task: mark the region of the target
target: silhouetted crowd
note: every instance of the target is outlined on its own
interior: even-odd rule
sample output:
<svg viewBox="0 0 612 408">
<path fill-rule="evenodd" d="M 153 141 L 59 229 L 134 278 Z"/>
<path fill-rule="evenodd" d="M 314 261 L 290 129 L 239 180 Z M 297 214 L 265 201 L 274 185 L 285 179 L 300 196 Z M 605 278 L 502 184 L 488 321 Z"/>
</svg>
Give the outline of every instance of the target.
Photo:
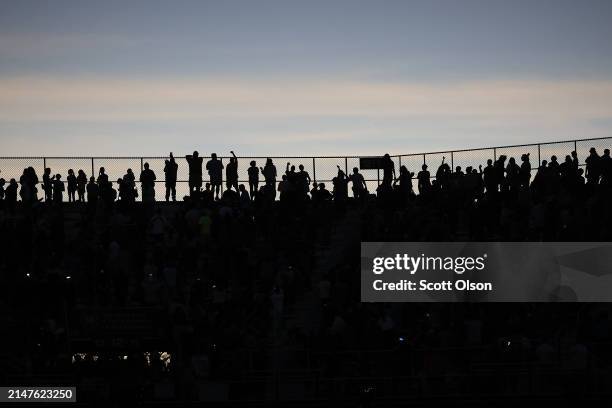
<svg viewBox="0 0 612 408">
<path fill-rule="evenodd" d="M 5 372 L 32 375 L 69 374 L 78 385 L 98 376 L 109 380 L 110 393 L 138 398 L 154 395 L 158 384 L 174 384 L 175 398 L 196 399 L 201 382 L 235 382 L 243 385 L 228 394 L 239 399 L 266 399 L 265 389 L 254 380 L 260 372 L 275 372 L 296 371 L 309 378 L 411 378 L 409 391 L 424 395 L 456 391 L 473 381 L 473 366 L 477 361 L 500 364 L 544 364 L 557 370 L 556 379 L 566 385 L 560 392 L 576 392 L 587 369 L 610 370 L 611 362 L 612 322 L 608 305 L 504 304 L 372 304 L 360 302 L 360 241 L 604 241 L 612 238 L 612 162 L 607 148 L 601 156 L 593 148 L 582 166 L 575 151 L 559 162 L 556 156 L 542 161 L 533 175 L 529 154 L 519 159 L 501 156 L 483 166 L 452 169 L 444 158 L 433 176 L 425 164 L 416 175 L 404 166 L 397 168 L 389 154 L 381 158 L 382 182 L 372 193 L 357 167 L 348 176 L 340 167 L 329 191 L 303 169 L 287 163 L 281 178 L 271 158 L 260 168 L 254 160 L 248 164 L 248 187 L 238 183 L 238 159 L 235 154 L 226 166 L 213 154 L 206 164 L 196 151 L 187 157 L 190 195 L 174 205 L 154 206 L 156 175 L 145 162 L 139 178 L 140 192 L 132 169 L 113 184 L 102 167 L 96 179 L 70 169 L 66 182 L 46 168 L 40 181 L 33 168 L 25 169 L 20 180 L 0 181 L 0 244 L 8 256 L 0 258 L 2 320 L 11 329 L 2 334 L 14 368 Z M 471 389 L 512 394 L 522 379 L 508 385 L 493 368 L 487 380 Z M 172 154 L 165 164 L 166 201 L 175 200 L 178 164 Z M 171 354 L 164 365 L 151 356 L 164 350 Z M 66 190 L 69 202 L 86 202 L 79 206 L 61 206 Z M 354 396 L 364 390 L 361 386 L 344 391 Z M 208 170 L 209 182 L 203 183 L 203 169 Z M 139 193 L 145 205 L 135 205 Z M 437 382 L 450 372 L 454 377 Z M 75 341 L 89 340 L 86 347 Z"/>
</svg>

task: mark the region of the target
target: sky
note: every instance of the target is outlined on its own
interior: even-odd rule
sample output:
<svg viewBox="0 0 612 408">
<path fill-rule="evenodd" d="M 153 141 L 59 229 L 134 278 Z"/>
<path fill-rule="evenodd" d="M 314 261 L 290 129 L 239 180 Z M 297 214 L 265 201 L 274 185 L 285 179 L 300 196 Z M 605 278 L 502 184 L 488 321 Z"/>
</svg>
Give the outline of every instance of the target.
<svg viewBox="0 0 612 408">
<path fill-rule="evenodd" d="M 226 155 L 233 149 L 238 155 L 352 155 L 397 154 L 595 137 L 612 136 L 612 1 L 520 0 L 337 1 L 333 0 L 167 1 L 56 1 L 0 0 L 0 156 L 145 155 L 185 154 L 195 150 Z"/>
</svg>

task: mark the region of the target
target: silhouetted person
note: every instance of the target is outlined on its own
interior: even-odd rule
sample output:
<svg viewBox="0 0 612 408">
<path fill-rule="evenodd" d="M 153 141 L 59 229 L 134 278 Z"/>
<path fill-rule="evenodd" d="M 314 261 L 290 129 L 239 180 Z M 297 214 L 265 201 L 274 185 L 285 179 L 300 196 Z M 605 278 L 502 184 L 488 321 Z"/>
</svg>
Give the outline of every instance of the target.
<svg viewBox="0 0 612 408">
<path fill-rule="evenodd" d="M 75 202 L 76 200 L 77 183 L 77 179 L 73 169 L 69 169 L 68 172 L 67 181 L 68 201 L 71 202 Z"/>
<path fill-rule="evenodd" d="M 424 194 L 430 191 L 431 185 L 430 173 L 426 164 L 422 164 L 422 170 L 417 174 L 418 188 L 419 194 Z"/>
<path fill-rule="evenodd" d="M 43 181 L 42 186 L 45 197 L 45 201 L 51 202 L 52 201 L 53 193 L 53 181 L 50 168 L 45 168 L 44 171 L 42 178 Z"/>
<path fill-rule="evenodd" d="M 16 207 L 18 191 L 18 185 L 17 181 L 13 178 L 10 179 L 9 184 L 6 188 L 5 193 L 5 198 L 9 212 L 14 213 Z"/>
<path fill-rule="evenodd" d="M 353 173 L 349 177 L 349 179 L 352 183 L 352 188 L 353 196 L 358 199 L 364 197 L 367 193 L 367 186 L 364 178 L 357 167 L 353 167 Z"/>
<path fill-rule="evenodd" d="M 226 184 L 228 189 L 234 188 L 237 193 L 238 191 L 238 160 L 236 156 L 233 151 L 230 151 L 233 157 L 231 157 L 229 162 L 226 167 Z"/>
<path fill-rule="evenodd" d="M 222 173 L 224 167 L 222 163 L 217 157 L 216 153 L 211 153 L 211 160 L 207 161 L 206 168 L 210 177 L 210 182 L 215 199 L 219 199 L 220 190 L 222 185 Z"/>
<path fill-rule="evenodd" d="M 598 184 L 600 176 L 600 158 L 595 148 L 591 147 L 589 152 L 589 156 L 585 159 L 586 165 L 586 176 L 587 184 L 593 185 Z"/>
<path fill-rule="evenodd" d="M 412 178 L 414 175 L 414 173 L 408 171 L 408 169 L 403 164 L 400 168 L 400 173 L 398 178 L 394 182 L 394 184 L 403 200 L 413 194 L 413 185 Z"/>
<path fill-rule="evenodd" d="M 278 185 L 278 189 L 280 198 L 281 201 L 286 202 L 287 200 L 291 195 L 291 194 L 294 190 L 294 186 L 289 182 L 288 177 L 286 174 L 282 175 L 282 176 L 281 180 Z"/>
<path fill-rule="evenodd" d="M 394 163 L 391 158 L 389 154 L 385 154 L 382 159 L 383 177 L 382 183 L 387 186 L 390 187 L 393 181 L 396 177 Z"/>
<path fill-rule="evenodd" d="M 149 163 L 144 163 L 144 169 L 140 175 L 140 179 L 142 191 L 142 202 L 155 202 L 155 184 L 156 176 L 154 172 L 149 167 Z"/>
<path fill-rule="evenodd" d="M 87 200 L 90 207 L 95 208 L 96 204 L 97 204 L 98 198 L 100 195 L 99 191 L 99 187 L 94 177 L 90 177 L 90 178 L 89 182 L 86 187 L 87 195 Z"/>
<path fill-rule="evenodd" d="M 249 190 L 251 199 L 254 200 L 257 193 L 259 189 L 259 169 L 256 164 L 254 160 L 250 162 L 250 166 L 248 169 Z"/>
<path fill-rule="evenodd" d="M 176 191 L 177 175 L 178 165 L 176 162 L 172 152 L 170 152 L 170 159 L 165 161 L 164 171 L 165 175 L 165 185 L 166 189 L 165 196 L 165 200 L 169 201 L 170 197 L 172 197 L 172 201 L 176 201 Z"/>
<path fill-rule="evenodd" d="M 65 191 L 65 187 L 63 182 L 61 180 L 61 175 L 57 174 L 54 181 L 53 182 L 53 202 L 56 203 L 62 203 L 63 199 L 63 192 Z"/>
<path fill-rule="evenodd" d="M 348 197 L 348 180 L 343 170 L 341 170 L 340 166 L 336 166 L 338 167 L 338 173 L 336 177 L 334 177 L 332 181 L 333 185 L 333 196 L 335 201 L 346 201 Z"/>
<path fill-rule="evenodd" d="M 189 185 L 190 195 L 192 195 L 200 190 L 202 186 L 202 168 L 203 158 L 199 157 L 199 153 L 195 150 L 192 155 L 187 155 L 186 158 L 189 168 L 189 179 L 188 183 Z"/>
<path fill-rule="evenodd" d="M 77 185 L 78 201 L 83 202 L 85 201 L 85 194 L 87 182 L 87 177 L 84 171 L 79 169 L 77 177 Z"/>
<path fill-rule="evenodd" d="M 242 207 L 247 207 L 250 205 L 251 197 L 250 198 L 249 193 L 245 188 L 244 184 L 240 184 L 239 188 L 240 200 Z"/>
<path fill-rule="evenodd" d="M 328 201 L 332 199 L 332 194 L 328 189 L 327 191 L 326 187 L 324 183 L 320 183 L 319 182 L 317 191 L 316 198 L 319 201 Z"/>
<path fill-rule="evenodd" d="M 603 154 L 600 159 L 601 184 L 610 187 L 612 184 L 612 159 L 610 155 L 610 149 L 605 148 Z"/>
<path fill-rule="evenodd" d="M 529 154 L 521 154 L 520 179 L 520 184 L 522 188 L 526 189 L 529 187 L 531 179 L 531 164 L 529 160 Z"/>
<path fill-rule="evenodd" d="M 498 192 L 498 188 L 496 170 L 493 164 L 493 160 L 488 158 L 487 162 L 487 166 L 484 168 L 483 173 L 484 186 L 485 186 L 488 195 L 494 194 Z"/>
<path fill-rule="evenodd" d="M 511 191 L 518 191 L 518 189 L 521 184 L 521 169 L 516 163 L 514 157 L 511 157 L 508 162 L 506 169 L 506 181 L 508 186 Z"/>
<path fill-rule="evenodd" d="M 204 204 L 207 205 L 213 202 L 214 200 L 214 195 L 211 189 L 210 183 L 206 183 L 205 185 L 205 189 L 201 192 L 201 197 Z"/>
<path fill-rule="evenodd" d="M 277 170 L 271 158 L 267 158 L 265 166 L 261 170 L 265 180 L 266 186 L 268 187 L 267 191 L 271 193 L 274 200 L 276 196 L 276 186 Z"/>
<path fill-rule="evenodd" d="M 298 167 L 299 171 L 297 172 L 297 176 L 298 190 L 301 196 L 304 197 L 308 194 L 311 181 L 312 181 L 308 172 L 304 170 L 304 165 L 300 164 Z"/>
<path fill-rule="evenodd" d="M 6 182 L 4 178 L 0 178 L 0 201 L 4 201 L 5 199 L 5 188 Z M 2 208 L 1 206 L 0 208 Z"/>
</svg>

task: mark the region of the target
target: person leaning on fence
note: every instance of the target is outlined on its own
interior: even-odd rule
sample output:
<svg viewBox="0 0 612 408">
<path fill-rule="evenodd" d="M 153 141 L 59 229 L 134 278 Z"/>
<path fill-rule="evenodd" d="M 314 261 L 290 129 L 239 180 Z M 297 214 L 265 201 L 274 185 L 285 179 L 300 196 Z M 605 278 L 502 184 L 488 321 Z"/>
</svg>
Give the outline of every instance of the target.
<svg viewBox="0 0 612 408">
<path fill-rule="evenodd" d="M 149 163 L 144 163 L 144 169 L 140 175 L 140 179 L 142 190 L 142 202 L 155 202 L 155 184 L 156 176 L 154 172 L 149 167 Z"/>
<path fill-rule="evenodd" d="M 177 173 L 178 165 L 176 162 L 172 152 L 170 152 L 170 159 L 165 161 L 164 171 L 165 175 L 165 188 L 166 186 L 165 200 L 169 201 L 171 195 L 172 197 L 172 201 L 176 201 L 176 193 Z"/>
<path fill-rule="evenodd" d="M 192 195 L 199 192 L 202 186 L 202 168 L 203 158 L 199 157 L 198 151 L 194 151 L 192 155 L 186 155 L 186 161 L 188 162 L 189 170 L 189 178 L 188 183 L 189 185 L 190 195 Z"/>
</svg>

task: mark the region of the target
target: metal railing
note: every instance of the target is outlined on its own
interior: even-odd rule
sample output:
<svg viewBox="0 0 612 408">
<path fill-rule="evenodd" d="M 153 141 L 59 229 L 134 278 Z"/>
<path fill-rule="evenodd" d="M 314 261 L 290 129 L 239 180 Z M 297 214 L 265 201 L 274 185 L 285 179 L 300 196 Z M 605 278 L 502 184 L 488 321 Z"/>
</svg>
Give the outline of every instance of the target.
<svg viewBox="0 0 612 408">
<path fill-rule="evenodd" d="M 513 157 L 519 162 L 522 154 L 529 153 L 532 165 L 537 165 L 543 160 L 549 160 L 551 156 L 556 155 L 561 163 L 571 151 L 576 151 L 582 166 L 592 146 L 601 154 L 604 148 L 612 148 L 612 136 L 602 138 L 580 139 L 541 143 L 513 145 L 419 153 L 398 154 L 392 155 L 396 167 L 405 166 L 417 175 L 423 164 L 427 164 L 433 176 L 444 158 L 454 171 L 456 166 L 477 168 L 481 164 L 485 166 L 487 159 L 496 159 L 502 155 Z M 0 157 L 0 177 L 7 181 L 11 178 L 19 180 L 24 168 L 32 166 L 41 179 L 44 168 L 51 168 L 53 174 L 61 174 L 64 182 L 69 169 L 84 171 L 88 177 L 96 176 L 100 167 L 104 167 L 111 181 L 115 181 L 126 173 L 127 169 L 131 168 L 137 176 L 144 167 L 144 163 L 148 163 L 157 176 L 156 191 L 157 200 L 164 198 L 164 163 L 169 158 L 164 156 L 134 157 L 13 157 Z M 338 166 L 349 175 L 353 167 L 359 167 L 359 159 L 363 156 L 276 156 L 271 158 L 276 166 L 279 180 L 284 173 L 287 162 L 297 167 L 302 164 L 313 180 L 319 182 L 330 183 L 337 173 Z M 177 198 L 188 194 L 188 166 L 184 156 L 175 157 L 178 164 L 177 187 Z M 268 157 L 258 156 L 242 156 L 237 158 L 239 163 L 239 183 L 248 184 L 247 168 L 253 159 L 258 167 L 262 167 Z M 370 191 L 375 191 L 382 178 L 380 170 L 361 170 Z M 218 157 L 225 165 L 229 160 L 229 156 Z M 204 183 L 208 179 L 204 168 Z M 260 174 L 260 185 L 263 185 L 263 176 Z M 204 161 L 209 159 L 204 155 Z"/>
</svg>

